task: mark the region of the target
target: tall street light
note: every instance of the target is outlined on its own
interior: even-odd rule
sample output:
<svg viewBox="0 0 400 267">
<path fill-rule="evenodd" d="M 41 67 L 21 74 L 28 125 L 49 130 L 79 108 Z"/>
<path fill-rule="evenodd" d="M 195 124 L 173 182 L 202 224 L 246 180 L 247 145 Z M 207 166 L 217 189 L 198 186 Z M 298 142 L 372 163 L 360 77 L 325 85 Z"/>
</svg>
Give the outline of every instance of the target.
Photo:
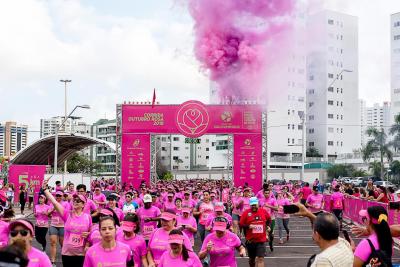
<svg viewBox="0 0 400 267">
<path fill-rule="evenodd" d="M 57 174 L 58 156 L 58 135 L 60 128 L 64 125 L 68 118 L 72 117 L 71 116 L 77 108 L 90 109 L 90 106 L 88 105 L 77 105 L 71 112 L 68 116 L 66 116 L 64 120 L 62 122 L 57 128 L 56 126 L 55 137 L 55 143 L 54 162 L 54 174 Z"/>
<path fill-rule="evenodd" d="M 64 108 L 65 110 L 64 115 L 64 119 L 67 120 L 67 83 L 69 83 L 73 81 L 68 79 L 62 80 L 61 78 L 60 82 L 64 83 Z M 67 161 L 65 161 L 64 164 L 64 173 L 68 172 L 67 171 Z M 64 131 L 66 134 L 67 130 L 66 127 L 64 127 Z M 72 120 L 70 125 L 71 127 L 72 122 Z"/>
</svg>

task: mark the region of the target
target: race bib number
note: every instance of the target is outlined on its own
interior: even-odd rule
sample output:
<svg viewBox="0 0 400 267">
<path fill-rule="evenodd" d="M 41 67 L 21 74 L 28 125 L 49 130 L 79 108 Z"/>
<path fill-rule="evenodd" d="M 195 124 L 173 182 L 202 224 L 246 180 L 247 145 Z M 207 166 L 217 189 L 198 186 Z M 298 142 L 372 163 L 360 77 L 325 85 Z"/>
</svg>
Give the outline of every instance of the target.
<svg viewBox="0 0 400 267">
<path fill-rule="evenodd" d="M 263 225 L 252 225 L 252 233 L 254 234 L 258 234 L 263 233 Z"/>
<path fill-rule="evenodd" d="M 204 220 L 204 221 L 208 219 L 209 215 L 209 213 L 203 213 L 202 216 L 202 220 Z"/>
<path fill-rule="evenodd" d="M 40 226 L 46 226 L 47 225 L 47 221 L 43 220 L 37 220 L 37 225 Z"/>
<path fill-rule="evenodd" d="M 335 200 L 334 205 L 335 208 L 342 208 L 342 202 L 339 198 L 338 200 Z"/>
<path fill-rule="evenodd" d="M 149 234 L 153 232 L 154 230 L 154 225 L 144 225 L 143 229 L 143 233 L 145 234 Z"/>
<path fill-rule="evenodd" d="M 278 213 L 284 213 L 284 211 L 283 206 L 279 206 L 278 209 Z"/>
<path fill-rule="evenodd" d="M 68 240 L 68 244 L 72 245 L 74 247 L 82 247 L 84 242 L 84 238 L 80 235 L 79 234 L 75 234 L 71 233 Z"/>
</svg>

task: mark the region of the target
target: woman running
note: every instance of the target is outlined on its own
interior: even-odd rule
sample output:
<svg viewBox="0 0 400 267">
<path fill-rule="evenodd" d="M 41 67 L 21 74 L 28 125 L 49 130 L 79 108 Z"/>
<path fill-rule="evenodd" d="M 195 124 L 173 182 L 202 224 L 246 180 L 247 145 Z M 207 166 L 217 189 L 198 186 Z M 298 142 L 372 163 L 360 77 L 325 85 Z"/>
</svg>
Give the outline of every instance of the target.
<svg viewBox="0 0 400 267">
<path fill-rule="evenodd" d="M 24 215 L 24 211 L 26 202 L 26 198 L 27 192 L 25 188 L 25 185 L 21 185 L 19 189 L 19 199 L 21 215 Z"/>
<path fill-rule="evenodd" d="M 182 210 L 183 216 L 181 216 L 177 217 L 177 227 L 179 227 L 181 231 L 187 235 L 193 247 L 194 245 L 194 237 L 197 232 L 197 225 L 196 220 L 191 214 L 191 208 L 185 206 Z"/>
<path fill-rule="evenodd" d="M 158 267 L 167 267 L 171 266 L 188 267 L 201 267 L 203 266 L 199 259 L 197 255 L 191 251 L 190 251 L 185 247 L 184 242 L 185 239 L 182 232 L 177 229 L 173 229 L 169 234 L 168 241 L 170 248 L 170 250 L 165 251 L 161 257 Z"/>
<path fill-rule="evenodd" d="M 23 248 L 24 254 L 29 260 L 28 267 L 52 267 L 51 263 L 47 255 L 43 252 L 33 247 L 32 244 L 34 232 L 33 226 L 31 222 L 22 219 L 11 222 L 8 229 L 9 231 L 10 239 L 9 244 L 17 244 L 18 246 Z"/>
<path fill-rule="evenodd" d="M 206 231 L 206 223 L 208 219 L 209 215 L 211 215 L 214 211 L 214 206 L 210 198 L 210 193 L 208 190 L 204 190 L 206 191 L 203 191 L 203 198 L 196 206 L 193 212 L 194 216 L 199 216 L 198 232 L 199 232 L 202 243 L 203 242 L 205 237 Z"/>
<path fill-rule="evenodd" d="M 283 229 L 285 229 L 287 234 L 286 237 L 286 241 L 290 240 L 289 239 L 289 232 L 290 234 L 289 227 L 289 223 L 290 215 L 284 213 L 283 210 L 283 206 L 286 205 L 290 205 L 291 203 L 290 201 L 285 194 L 281 191 L 280 190 L 277 194 L 277 198 L 278 210 L 276 214 L 276 220 L 278 228 L 279 238 L 279 244 L 283 244 Z"/>
<path fill-rule="evenodd" d="M 147 256 L 146 258 L 147 252 L 146 243 L 143 237 L 137 233 L 140 231 L 139 220 L 138 216 L 135 214 L 127 214 L 121 224 L 121 228 L 117 233 L 117 241 L 121 242 L 129 246 L 133 254 L 133 259 L 135 263 L 135 266 L 139 267 L 143 266 L 144 267 L 148 267 Z"/>
<path fill-rule="evenodd" d="M 99 228 L 101 237 L 101 241 L 88 249 L 86 253 L 83 266 L 88 267 L 109 266 L 118 267 L 133 266 L 131 260 L 131 252 L 130 248 L 126 245 L 120 242 L 116 241 L 116 224 L 112 216 L 106 216 L 101 218 L 100 217 Z"/>
<path fill-rule="evenodd" d="M 84 195 L 73 195 L 72 200 L 72 209 L 70 210 L 65 209 L 53 196 L 49 191 L 47 185 L 48 179 L 43 182 L 42 188 L 47 199 L 52 203 L 54 207 L 61 215 L 61 217 L 64 222 L 64 240 L 61 253 L 62 257 L 63 266 L 71 266 L 76 267 L 83 266 L 85 249 L 89 233 L 92 223 L 91 216 L 87 213 L 83 212 L 84 207 L 87 200 Z"/>
<path fill-rule="evenodd" d="M 42 250 L 45 251 L 47 242 L 46 239 L 46 235 L 48 231 L 49 225 L 49 215 L 51 210 L 50 206 L 46 204 L 46 198 L 44 195 L 40 195 L 38 200 L 39 202 L 35 207 L 35 209 L 34 214 L 36 219 L 35 232 L 35 237 L 38 243 L 42 245 Z"/>
</svg>

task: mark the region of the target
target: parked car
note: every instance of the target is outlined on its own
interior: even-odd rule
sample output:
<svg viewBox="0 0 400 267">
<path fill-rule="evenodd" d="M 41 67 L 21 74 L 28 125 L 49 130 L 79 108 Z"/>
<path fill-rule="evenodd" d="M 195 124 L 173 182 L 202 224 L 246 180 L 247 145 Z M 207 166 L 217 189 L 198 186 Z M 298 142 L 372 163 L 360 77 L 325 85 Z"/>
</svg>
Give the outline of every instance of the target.
<svg viewBox="0 0 400 267">
<path fill-rule="evenodd" d="M 350 179 L 350 183 L 357 187 L 360 186 L 360 185 L 363 181 L 363 177 L 357 177 L 355 178 L 351 180 Z"/>
<path fill-rule="evenodd" d="M 373 185 L 379 186 L 377 185 L 383 186 L 387 188 L 387 187 L 391 187 L 396 188 L 396 186 L 392 183 L 388 181 L 377 181 L 373 183 L 375 184 Z"/>
</svg>

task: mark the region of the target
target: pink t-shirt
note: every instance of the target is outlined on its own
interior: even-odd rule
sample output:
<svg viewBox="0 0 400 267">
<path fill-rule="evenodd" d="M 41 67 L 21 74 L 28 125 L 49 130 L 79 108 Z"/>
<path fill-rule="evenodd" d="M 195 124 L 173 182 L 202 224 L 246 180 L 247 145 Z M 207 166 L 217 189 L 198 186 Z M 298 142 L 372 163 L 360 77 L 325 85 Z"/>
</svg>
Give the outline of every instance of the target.
<svg viewBox="0 0 400 267">
<path fill-rule="evenodd" d="M 305 199 L 306 200 L 311 193 L 312 195 L 312 190 L 307 186 L 303 187 L 301 190 L 302 195 L 303 193 L 302 198 L 303 199 Z"/>
<path fill-rule="evenodd" d="M 208 204 L 204 202 L 199 202 L 197 206 L 198 210 L 200 213 L 199 223 L 202 225 L 205 225 L 207 221 L 209 216 L 214 212 L 214 206 L 210 201 Z"/>
<path fill-rule="evenodd" d="M 197 229 L 197 224 L 195 218 L 192 216 L 187 217 L 189 218 L 184 218 L 183 216 L 179 216 L 178 218 L 177 216 L 177 226 L 179 227 L 183 225 L 188 225 Z M 187 235 L 191 242 L 192 246 L 194 245 L 194 233 L 186 229 L 183 229 L 183 232 Z"/>
<path fill-rule="evenodd" d="M 335 192 L 331 195 L 331 199 L 330 197 L 332 204 L 332 209 L 343 209 L 343 200 L 344 196 L 343 195 L 341 192 Z"/>
<path fill-rule="evenodd" d="M 215 233 L 211 233 L 207 235 L 203 243 L 200 251 L 206 251 L 208 242 L 210 241 L 213 243 L 213 247 L 209 253 L 210 255 L 210 267 L 226 266 L 233 267 L 237 267 L 237 263 L 235 257 L 235 249 L 241 245 L 241 242 L 238 236 L 227 230 L 222 238 L 218 238 Z"/>
<path fill-rule="evenodd" d="M 283 210 L 283 206 L 285 205 L 289 205 L 292 203 L 286 198 L 279 198 L 281 199 L 277 199 L 278 209 L 278 211 L 276 213 L 276 217 L 279 218 L 289 218 L 290 216 L 289 214 L 285 214 Z"/>
<path fill-rule="evenodd" d="M 175 207 L 175 203 L 173 200 L 172 202 L 166 201 L 165 203 L 164 201 L 163 208 L 164 211 L 169 210 L 175 210 L 176 206 Z"/>
<path fill-rule="evenodd" d="M 272 194 L 269 195 L 271 196 L 267 199 L 263 198 L 259 201 L 259 206 L 264 208 L 269 214 L 271 218 L 271 219 L 275 219 L 275 210 L 274 210 L 270 208 L 265 206 L 265 204 L 267 204 L 274 207 L 278 206 L 278 204 L 275 198 L 271 197 Z"/>
<path fill-rule="evenodd" d="M 158 264 L 161 257 L 165 250 L 166 251 L 170 249 L 170 247 L 168 242 L 169 236 L 169 232 L 168 232 L 162 228 L 157 228 L 152 234 L 149 241 L 148 246 L 148 247 L 152 254 L 154 262 Z M 184 244 L 187 249 L 191 251 L 192 251 L 192 246 L 190 241 L 186 234 L 182 234 L 184 235 Z"/>
<path fill-rule="evenodd" d="M 64 210 L 64 214 L 63 214 L 62 218 L 64 222 L 64 240 L 61 255 L 84 255 L 84 248 L 86 240 L 82 236 L 82 232 L 90 232 L 92 224 L 91 216 L 86 213 L 82 213 L 78 216 L 72 213 L 72 211 Z"/>
<path fill-rule="evenodd" d="M 35 205 L 35 212 L 34 212 L 36 220 L 36 225 L 39 227 L 49 227 L 49 222 L 48 224 L 49 218 L 47 214 L 50 210 L 50 206 L 45 204 L 37 204 L 39 205 Z"/>
<path fill-rule="evenodd" d="M 144 220 L 147 218 L 155 218 L 161 216 L 161 212 L 157 207 L 153 206 L 152 206 L 148 209 L 142 207 L 138 209 L 137 214 L 140 220 L 140 227 L 142 235 L 145 240 L 149 240 L 150 236 L 152 233 L 157 227 L 157 222 L 155 221 L 145 222 Z"/>
<path fill-rule="evenodd" d="M 119 231 L 117 235 L 117 241 L 118 241 L 127 245 L 128 245 L 133 253 L 134 260 L 135 264 L 135 266 L 140 267 L 142 266 L 142 262 L 141 258 L 147 254 L 146 242 L 142 236 L 135 234 L 135 236 L 127 240 L 122 231 Z"/>
<path fill-rule="evenodd" d="M 4 221 L 0 220 L 0 249 L 8 244 L 8 238 L 9 240 L 8 233 L 8 229 L 9 223 L 8 223 Z"/>
<path fill-rule="evenodd" d="M 236 205 L 238 205 L 241 198 L 242 197 L 236 196 L 232 196 L 232 202 L 233 206 L 232 210 L 232 214 L 239 215 L 240 213 L 240 209 L 236 207 L 238 206 Z"/>
<path fill-rule="evenodd" d="M 113 210 L 116 214 L 120 222 L 123 221 L 125 215 L 124 214 L 122 210 L 122 209 L 116 207 L 116 208 L 113 209 Z"/>
<path fill-rule="evenodd" d="M 27 257 L 29 260 L 28 266 L 26 267 L 51 267 L 52 265 L 50 260 L 48 256 L 43 252 L 33 247 L 32 246 L 29 252 L 28 251 Z"/>
<path fill-rule="evenodd" d="M 354 253 L 354 256 L 358 257 L 360 259 L 364 262 L 366 262 L 368 259 L 371 253 L 371 249 L 367 239 L 362 239 L 364 240 L 361 240 L 359 244 L 358 244 Z M 380 249 L 379 248 L 379 244 L 376 233 L 368 237 L 371 241 L 376 250 Z"/>
<path fill-rule="evenodd" d="M 213 225 L 213 220 L 218 216 L 214 213 L 210 215 L 207 221 L 205 226 L 208 227 L 212 227 Z M 232 219 L 231 215 L 227 214 L 229 213 L 223 213 L 225 214 L 221 217 L 223 217 L 227 219 L 229 224 L 232 226 Z"/>
<path fill-rule="evenodd" d="M 54 210 L 53 211 L 51 214 L 51 224 L 49 225 L 56 227 L 64 227 L 64 222 L 60 214 L 56 209 L 55 211 L 53 204 L 50 204 L 50 210 Z M 61 201 L 60 203 L 64 208 L 64 210 L 69 210 L 70 208 L 69 203 L 65 201 Z"/>
<path fill-rule="evenodd" d="M 98 205 L 96 204 L 96 200 L 98 202 L 106 202 L 106 196 L 102 193 L 98 194 L 97 196 L 97 194 L 93 194 L 93 201 L 95 204 L 95 205 L 101 208 L 104 208 L 105 206 L 104 204 Z"/>
<path fill-rule="evenodd" d="M 194 200 L 192 199 L 187 200 L 183 199 L 182 202 L 182 207 L 187 207 L 191 209 L 193 209 L 195 206 L 196 205 Z"/>
<path fill-rule="evenodd" d="M 88 241 L 91 246 L 100 242 L 101 241 L 101 237 L 99 229 L 99 225 L 97 224 L 93 224 L 91 228 L 90 233 L 88 237 Z"/>
<path fill-rule="evenodd" d="M 174 257 L 171 252 L 172 251 L 165 251 L 161 257 L 158 267 L 169 267 L 173 266 L 180 267 L 201 267 L 203 266 L 201 262 L 196 254 L 192 252 L 189 252 L 189 258 L 185 262 L 182 257 L 182 256 L 178 257 Z"/>
<path fill-rule="evenodd" d="M 115 247 L 111 250 L 106 250 L 101 246 L 101 242 L 89 248 L 86 253 L 84 262 L 83 266 L 86 267 L 110 266 L 117 267 L 126 267 L 126 263 L 130 258 L 131 250 L 127 245 L 117 241 Z"/>
<path fill-rule="evenodd" d="M 309 206 L 309 210 L 312 212 L 317 212 L 321 210 L 323 201 L 323 195 L 321 194 L 316 194 L 318 195 L 312 194 L 310 195 L 309 195 L 306 202 Z"/>
</svg>

